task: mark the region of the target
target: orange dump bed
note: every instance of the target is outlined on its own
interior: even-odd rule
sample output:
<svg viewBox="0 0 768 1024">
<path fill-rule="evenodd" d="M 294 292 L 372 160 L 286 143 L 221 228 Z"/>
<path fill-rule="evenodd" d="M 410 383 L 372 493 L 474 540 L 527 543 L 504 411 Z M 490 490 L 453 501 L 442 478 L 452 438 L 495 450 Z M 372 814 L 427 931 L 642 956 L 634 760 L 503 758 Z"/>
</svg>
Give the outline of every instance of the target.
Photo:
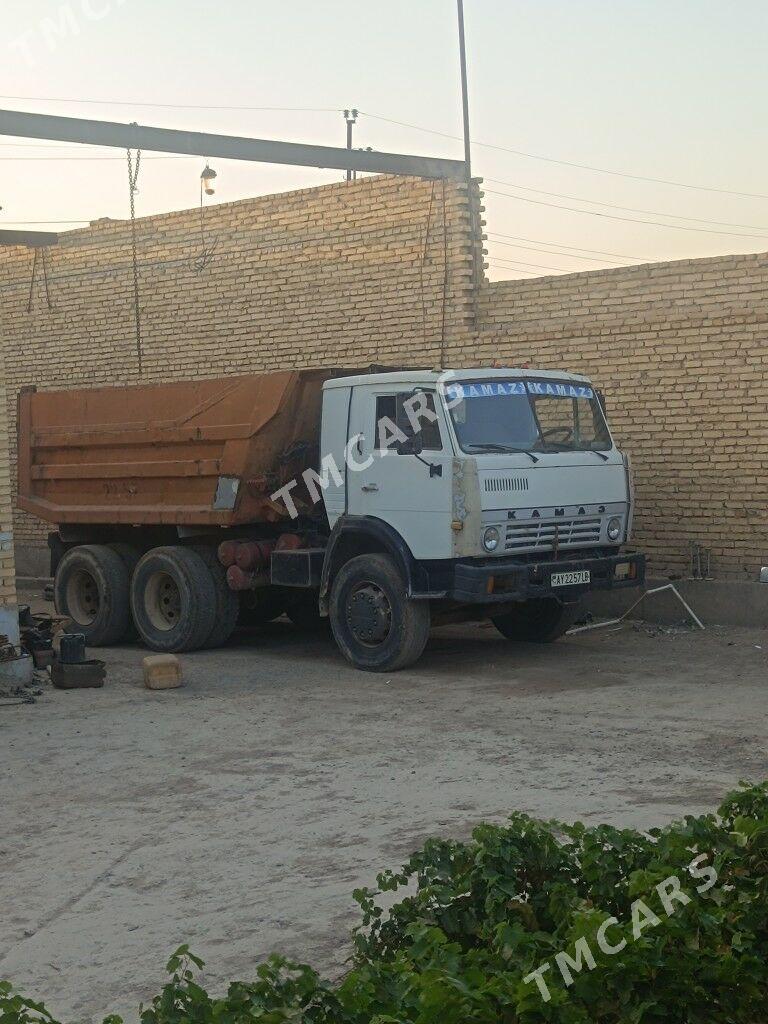
<svg viewBox="0 0 768 1024">
<path fill-rule="evenodd" d="M 315 370 L 278 372 L 179 383 L 57 391 L 22 390 L 19 400 L 19 507 L 51 523 L 207 524 L 224 526 L 279 519 L 286 512 L 268 496 L 317 460 L 323 381 L 346 371 Z"/>
</svg>

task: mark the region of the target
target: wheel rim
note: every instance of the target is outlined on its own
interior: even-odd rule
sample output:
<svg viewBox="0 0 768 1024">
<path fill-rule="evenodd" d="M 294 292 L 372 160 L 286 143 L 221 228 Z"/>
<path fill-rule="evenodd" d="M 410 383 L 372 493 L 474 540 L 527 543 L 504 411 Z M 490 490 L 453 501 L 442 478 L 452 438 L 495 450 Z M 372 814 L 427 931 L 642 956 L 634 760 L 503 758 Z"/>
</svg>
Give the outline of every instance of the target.
<svg viewBox="0 0 768 1024">
<path fill-rule="evenodd" d="M 390 602 L 384 590 L 378 585 L 369 580 L 356 585 L 351 592 L 346 603 L 346 618 L 348 626 L 355 640 L 366 647 L 380 647 L 390 635 L 392 627 L 392 610 Z"/>
<path fill-rule="evenodd" d="M 163 631 L 169 631 L 176 627 L 181 618 L 181 596 L 178 585 L 172 576 L 166 572 L 158 571 L 151 576 L 146 585 L 144 602 L 146 614 L 154 628 Z"/>
<path fill-rule="evenodd" d="M 73 573 L 68 580 L 66 588 L 66 602 L 68 615 L 79 625 L 91 625 L 97 618 L 101 603 L 98 585 L 91 573 L 84 569 L 80 569 Z"/>
</svg>

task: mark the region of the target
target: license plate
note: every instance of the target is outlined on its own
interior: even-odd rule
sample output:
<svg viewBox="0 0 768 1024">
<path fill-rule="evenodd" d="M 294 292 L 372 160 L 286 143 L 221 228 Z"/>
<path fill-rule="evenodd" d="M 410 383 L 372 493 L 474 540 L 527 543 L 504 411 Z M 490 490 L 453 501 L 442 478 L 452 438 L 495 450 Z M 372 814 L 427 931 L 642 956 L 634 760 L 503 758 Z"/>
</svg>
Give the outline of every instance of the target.
<svg viewBox="0 0 768 1024">
<path fill-rule="evenodd" d="M 560 587 L 590 583 L 591 575 L 589 570 L 583 570 L 579 571 L 574 571 L 551 574 L 551 587 Z"/>
</svg>

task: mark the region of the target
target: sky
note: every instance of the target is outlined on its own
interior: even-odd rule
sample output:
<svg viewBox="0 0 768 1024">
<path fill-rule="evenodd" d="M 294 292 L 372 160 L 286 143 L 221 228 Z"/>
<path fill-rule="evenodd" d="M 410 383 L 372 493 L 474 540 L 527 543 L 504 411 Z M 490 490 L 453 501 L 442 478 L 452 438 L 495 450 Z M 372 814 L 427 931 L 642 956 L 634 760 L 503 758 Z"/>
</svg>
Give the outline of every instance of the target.
<svg viewBox="0 0 768 1024">
<path fill-rule="evenodd" d="M 491 279 L 529 277 L 650 261 L 768 250 L 768 92 L 763 65 L 768 44 L 768 2 L 760 0 L 465 0 L 474 173 L 484 180 Z M 360 109 L 355 146 L 461 159 L 461 106 L 455 0 L 38 0 L 1 0 L 0 105 L 4 108 L 330 145 L 345 145 L 344 107 Z M 125 153 L 0 137 L 0 226 L 66 230 L 67 223 L 129 214 Z M 194 207 L 199 203 L 199 178 L 205 159 L 145 155 L 137 199 L 137 215 Z M 339 181 L 339 172 L 216 160 L 217 190 L 213 203 Z"/>
</svg>

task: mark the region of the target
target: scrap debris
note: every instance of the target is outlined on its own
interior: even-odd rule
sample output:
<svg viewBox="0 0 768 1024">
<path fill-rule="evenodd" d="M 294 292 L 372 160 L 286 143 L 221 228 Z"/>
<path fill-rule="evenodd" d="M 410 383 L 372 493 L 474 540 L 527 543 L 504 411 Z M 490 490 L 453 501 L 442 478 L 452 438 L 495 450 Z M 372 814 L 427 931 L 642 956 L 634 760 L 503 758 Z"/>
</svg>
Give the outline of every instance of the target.
<svg viewBox="0 0 768 1024">
<path fill-rule="evenodd" d="M 637 606 L 647 598 L 665 591 L 670 591 L 683 607 L 697 628 L 705 631 L 705 626 L 682 596 L 672 582 L 664 585 L 646 590 L 620 617 L 576 626 L 569 630 L 567 635 L 571 635 L 586 631 L 620 625 L 625 622 Z"/>
<path fill-rule="evenodd" d="M 15 660 L 19 656 L 17 650 L 10 642 L 10 638 L 6 635 L 0 633 L 0 663 L 7 661 Z"/>
<path fill-rule="evenodd" d="M 13 645 L 7 635 L 0 635 L 0 665 L 21 659 L 32 658 L 33 672 L 30 680 L 0 689 L 0 706 L 32 704 L 43 694 L 43 687 L 52 682 L 57 689 L 71 689 L 103 687 L 106 674 L 105 662 L 86 658 L 85 637 L 81 634 L 68 634 L 63 632 L 67 617 L 47 614 L 33 614 L 29 606 L 24 605 L 19 608 L 19 628 L 20 642 L 18 646 Z M 58 644 L 58 653 L 53 644 L 56 640 Z"/>
<path fill-rule="evenodd" d="M 19 610 L 20 645 L 22 654 L 28 654 L 33 658 L 35 669 L 46 669 L 52 664 L 54 658 L 53 641 L 63 628 L 65 617 L 46 614 L 33 614 L 28 605 L 22 605 Z"/>
<path fill-rule="evenodd" d="M 47 672 L 35 670 L 30 681 L 8 687 L 0 688 L 0 706 L 9 706 L 36 703 L 37 698 L 43 694 L 43 688 L 49 681 Z"/>
<path fill-rule="evenodd" d="M 57 689 L 78 689 L 103 687 L 106 674 L 105 663 L 99 659 L 86 659 L 86 637 L 80 633 L 62 633 L 59 639 L 59 652 L 50 665 L 51 680 Z"/>
</svg>

